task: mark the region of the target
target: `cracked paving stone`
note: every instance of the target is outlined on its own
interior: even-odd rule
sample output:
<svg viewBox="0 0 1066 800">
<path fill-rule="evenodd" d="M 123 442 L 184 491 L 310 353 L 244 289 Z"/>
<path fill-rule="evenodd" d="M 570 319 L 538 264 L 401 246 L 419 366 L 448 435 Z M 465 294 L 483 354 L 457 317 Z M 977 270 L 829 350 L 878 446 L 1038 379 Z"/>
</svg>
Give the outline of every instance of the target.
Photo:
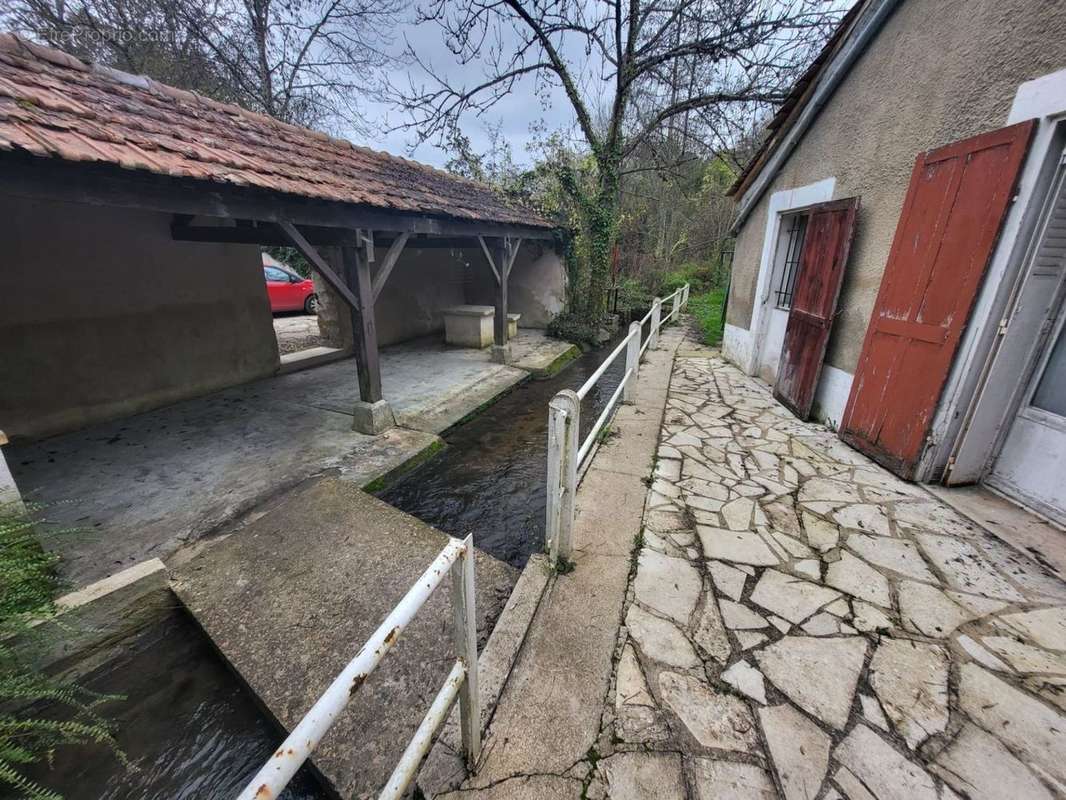
<svg viewBox="0 0 1066 800">
<path fill-rule="evenodd" d="M 648 688 L 635 652 L 631 644 L 627 644 L 619 661 L 616 682 L 616 708 L 626 705 L 641 705 L 654 707 L 656 704 Z"/>
<path fill-rule="evenodd" d="M 722 664 L 727 663 L 733 651 L 715 600 L 709 591 L 704 595 L 693 631 L 693 641 L 716 661 Z"/>
<path fill-rule="evenodd" d="M 1007 661 L 1015 671 L 1025 673 L 1046 673 L 1066 675 L 1066 663 L 1060 654 L 1054 654 L 1005 636 L 982 636 L 981 642 L 1003 660 Z"/>
<path fill-rule="evenodd" d="M 727 600 L 721 600 L 719 604 L 723 621 L 726 627 L 732 630 L 748 630 L 766 628 L 768 624 L 767 620 L 749 609 L 743 605 Z"/>
<path fill-rule="evenodd" d="M 888 517 L 881 507 L 870 504 L 855 504 L 843 508 L 834 513 L 834 520 L 844 528 L 855 529 L 883 536 L 890 536 L 890 527 Z"/>
<path fill-rule="evenodd" d="M 904 629 L 933 638 L 946 638 L 959 626 L 975 617 L 973 613 L 963 608 L 937 588 L 920 583 L 905 581 L 900 584 L 898 593 L 901 619 Z"/>
<path fill-rule="evenodd" d="M 803 526 L 808 543 L 811 547 L 823 553 L 833 549 L 838 545 L 839 537 L 839 529 L 835 524 L 824 520 L 811 514 L 804 512 L 802 516 Z"/>
<path fill-rule="evenodd" d="M 722 562 L 710 561 L 708 567 L 716 590 L 733 601 L 739 601 L 743 593 L 747 576 L 743 571 Z"/>
<path fill-rule="evenodd" d="M 779 560 L 763 539 L 757 533 L 732 531 L 697 524 L 697 532 L 701 541 L 704 554 L 707 558 L 757 566 L 771 566 L 779 564 Z"/>
<path fill-rule="evenodd" d="M 959 708 L 984 730 L 992 732 L 1028 765 L 1061 783 L 1066 782 L 1066 729 L 1062 717 L 1034 698 L 1015 688 L 986 670 L 973 664 L 965 664 L 960 667 Z"/>
<path fill-rule="evenodd" d="M 931 770 L 962 795 L 989 800 L 1051 800 L 1053 795 L 1028 768 L 994 737 L 970 723 L 965 723 L 957 736 L 936 758 Z"/>
<path fill-rule="evenodd" d="M 734 633 L 742 649 L 747 650 L 759 645 L 768 640 L 768 637 L 763 633 L 756 631 L 747 631 L 739 630 Z"/>
<path fill-rule="evenodd" d="M 992 654 L 968 635 L 962 634 L 957 637 L 956 641 L 968 655 L 980 664 L 984 666 L 998 671 L 1009 672 L 1010 668 L 1001 660 Z"/>
<path fill-rule="evenodd" d="M 863 716 L 866 720 L 883 731 L 888 732 L 889 728 L 889 724 L 884 712 L 876 698 L 865 694 L 860 694 L 859 698 Z"/>
<path fill-rule="evenodd" d="M 752 525 L 752 515 L 755 508 L 755 502 L 748 498 L 742 497 L 730 501 L 721 507 L 720 512 L 728 528 L 735 531 L 747 531 Z"/>
<path fill-rule="evenodd" d="M 913 543 L 904 540 L 887 538 L 866 534 L 852 534 L 847 537 L 846 546 L 870 564 L 889 569 L 913 579 L 930 582 L 937 582 L 936 578 L 927 566 L 918 549 Z"/>
<path fill-rule="evenodd" d="M 948 655 L 945 649 L 937 645 L 883 637 L 870 662 L 870 683 L 886 714 L 912 750 L 916 748 L 929 737 L 945 730 L 949 719 L 948 696 Z"/>
<path fill-rule="evenodd" d="M 681 757 L 674 753 L 622 752 L 614 754 L 601 761 L 597 768 L 603 773 L 611 800 L 650 800 L 655 797 L 664 800 L 683 800 L 686 796 L 682 774 Z"/>
<path fill-rule="evenodd" d="M 902 502 L 895 505 L 892 515 L 896 521 L 905 523 L 915 529 L 965 538 L 972 538 L 977 534 L 975 526 L 963 520 L 943 504 L 934 500 L 923 500 L 914 502 Z"/>
<path fill-rule="evenodd" d="M 801 626 L 802 630 L 806 633 L 813 636 L 825 636 L 834 635 L 840 632 L 840 625 L 839 620 L 835 617 L 826 613 L 819 613 L 806 622 Z"/>
<path fill-rule="evenodd" d="M 855 776 L 868 791 L 879 800 L 938 800 L 938 794 L 934 780 L 925 771 L 899 753 L 866 725 L 859 723 L 835 750 L 834 755 L 838 762 Z M 848 795 L 852 795 L 846 786 L 840 785 Z"/>
<path fill-rule="evenodd" d="M 626 626 L 643 653 L 659 662 L 680 668 L 690 668 L 699 666 L 701 662 L 692 646 L 679 629 L 672 623 L 654 616 L 633 603 L 626 614 Z"/>
<path fill-rule="evenodd" d="M 1000 621 L 1019 631 L 1038 645 L 1051 650 L 1066 651 L 1066 608 L 1054 607 L 1019 613 L 1007 614 L 1000 617 Z"/>
<path fill-rule="evenodd" d="M 686 560 L 665 555 L 645 547 L 640 552 L 634 586 L 636 599 L 644 606 L 671 618 L 682 625 L 686 625 L 694 611 L 702 589 L 702 579 L 699 572 Z"/>
<path fill-rule="evenodd" d="M 829 478 L 820 477 L 807 480 L 799 491 L 798 498 L 799 502 L 806 504 L 811 502 L 856 503 L 862 503 L 862 499 L 855 487 L 847 483 Z"/>
<path fill-rule="evenodd" d="M 863 665 L 867 644 L 863 637 L 819 638 L 800 636 L 787 636 L 754 654 L 764 675 L 796 704 L 819 719 L 840 730 L 846 725 L 859 675 Z"/>
<path fill-rule="evenodd" d="M 692 770 L 698 800 L 776 800 L 777 793 L 770 776 L 763 768 L 753 764 L 731 762 L 714 759 L 697 758 L 688 760 Z"/>
<path fill-rule="evenodd" d="M 815 559 L 806 559 L 795 562 L 792 566 L 793 571 L 811 580 L 817 581 L 821 581 L 821 565 L 819 560 Z"/>
<path fill-rule="evenodd" d="M 786 703 L 774 707 L 760 709 L 758 713 L 773 765 L 782 786 L 786 800 L 813 800 L 818 794 L 826 774 L 831 743 L 830 737 L 805 716 Z"/>
<path fill-rule="evenodd" d="M 739 698 L 714 691 L 708 684 L 694 677 L 671 672 L 662 672 L 659 676 L 660 693 L 666 705 L 670 708 L 700 745 L 705 747 L 749 753 L 759 752 L 754 721 L 746 703 Z"/>
<path fill-rule="evenodd" d="M 786 574 L 772 569 L 768 569 L 763 572 L 750 597 L 752 602 L 769 611 L 795 624 L 801 623 L 822 607 L 840 597 L 840 592 Z"/>
<path fill-rule="evenodd" d="M 954 538 L 923 533 L 917 535 L 919 545 L 930 562 L 942 572 L 953 587 L 974 593 L 1015 602 L 1024 601 L 1024 596 L 1011 586 L 1001 574 L 968 542 Z"/>
<path fill-rule="evenodd" d="M 720 675 L 724 681 L 746 696 L 764 705 L 766 704 L 764 681 L 763 675 L 745 660 L 740 660 Z"/>
<path fill-rule="evenodd" d="M 848 594 L 868 601 L 885 608 L 891 608 L 891 598 L 887 579 L 865 562 L 846 551 L 841 551 L 839 560 L 829 565 L 827 569 L 825 583 Z"/>
</svg>

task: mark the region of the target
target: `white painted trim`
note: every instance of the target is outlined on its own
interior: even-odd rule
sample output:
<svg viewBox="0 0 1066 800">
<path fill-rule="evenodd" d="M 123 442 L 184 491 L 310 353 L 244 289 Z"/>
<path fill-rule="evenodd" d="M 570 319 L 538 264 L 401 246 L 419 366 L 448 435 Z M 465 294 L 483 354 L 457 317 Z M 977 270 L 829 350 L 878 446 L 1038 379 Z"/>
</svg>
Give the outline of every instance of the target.
<svg viewBox="0 0 1066 800">
<path fill-rule="evenodd" d="M 726 323 L 724 328 L 723 343 L 723 356 L 744 371 L 751 357 L 752 347 L 752 338 L 749 330 Z"/>
<path fill-rule="evenodd" d="M 773 193 L 768 203 L 766 226 L 750 326 L 751 342 L 748 359 L 736 363 L 749 375 L 755 374 L 765 333 L 768 300 L 771 292 L 775 251 L 780 232 L 781 219 L 783 214 L 819 203 L 832 200 L 835 187 L 835 177 L 829 177 L 818 182 Z"/>
<path fill-rule="evenodd" d="M 955 450 L 961 427 L 980 394 L 979 376 L 994 344 L 993 331 L 1005 312 L 1011 290 L 1018 277 L 1043 198 L 1039 190 L 1057 124 L 1066 117 L 1066 69 L 1021 84 L 1016 93 L 1006 124 L 1012 124 L 1034 118 L 1040 119 L 1018 185 L 1015 201 L 1009 211 L 955 358 L 931 427 L 932 444 L 923 455 L 916 474 L 916 480 L 929 481 L 938 476 Z"/>
<path fill-rule="evenodd" d="M 850 395 L 853 379 L 853 374 L 824 363 L 816 392 L 814 407 L 814 416 L 818 421 L 829 424 L 834 430 L 838 430 Z"/>
</svg>

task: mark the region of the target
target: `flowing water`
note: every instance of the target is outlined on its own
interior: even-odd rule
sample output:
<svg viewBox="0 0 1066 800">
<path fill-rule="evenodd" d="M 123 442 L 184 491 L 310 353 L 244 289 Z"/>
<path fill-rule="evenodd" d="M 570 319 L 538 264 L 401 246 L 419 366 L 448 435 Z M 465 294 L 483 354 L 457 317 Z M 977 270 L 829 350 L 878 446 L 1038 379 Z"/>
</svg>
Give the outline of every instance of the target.
<svg viewBox="0 0 1066 800">
<path fill-rule="evenodd" d="M 530 555 L 543 550 L 544 533 L 548 403 L 558 391 L 568 388 L 576 391 L 614 349 L 615 341 L 603 348 L 584 354 L 550 379 L 527 381 L 472 419 L 444 433 L 447 447 L 379 495 L 384 501 L 449 534 L 462 537 L 472 532 L 478 548 L 519 568 L 524 566 Z M 582 436 L 587 434 L 624 374 L 624 353 L 617 358 L 581 404 Z"/>
<path fill-rule="evenodd" d="M 98 692 L 125 695 L 125 699 L 107 704 L 100 710 L 117 725 L 116 738 L 131 767 L 125 768 L 107 747 L 62 747 L 57 750 L 52 768 L 38 767 L 29 776 L 71 800 L 227 800 L 236 797 L 285 737 L 264 717 L 251 698 L 219 658 L 198 628 L 180 612 L 131 640 L 120 655 L 78 682 Z M 282 796 L 283 800 L 324 800 L 327 796 L 308 775 L 301 772 Z"/>
</svg>

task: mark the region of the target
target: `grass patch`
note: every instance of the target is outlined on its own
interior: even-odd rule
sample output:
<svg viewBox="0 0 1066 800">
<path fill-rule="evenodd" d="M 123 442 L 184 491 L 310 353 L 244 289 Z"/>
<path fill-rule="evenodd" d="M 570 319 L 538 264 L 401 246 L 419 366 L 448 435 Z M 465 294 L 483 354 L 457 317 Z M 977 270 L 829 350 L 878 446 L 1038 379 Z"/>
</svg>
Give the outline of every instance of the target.
<svg viewBox="0 0 1066 800">
<path fill-rule="evenodd" d="M 690 294 L 687 311 L 697 320 L 701 334 L 702 343 L 712 346 L 720 345 L 722 330 L 722 317 L 724 294 L 724 290 L 714 290 L 700 294 Z"/>
</svg>

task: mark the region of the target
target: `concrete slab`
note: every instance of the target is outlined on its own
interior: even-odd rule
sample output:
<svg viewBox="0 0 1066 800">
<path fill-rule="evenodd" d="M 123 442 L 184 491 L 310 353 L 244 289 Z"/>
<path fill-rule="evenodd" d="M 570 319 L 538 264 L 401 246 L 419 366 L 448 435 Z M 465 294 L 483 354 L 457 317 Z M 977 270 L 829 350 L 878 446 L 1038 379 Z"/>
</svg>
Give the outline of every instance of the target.
<svg viewBox="0 0 1066 800">
<path fill-rule="evenodd" d="M 548 337 L 543 331 L 532 329 L 519 329 L 518 335 L 510 340 L 512 359 L 511 366 L 533 373 L 537 377 L 547 377 L 554 374 L 572 360 L 580 355 L 580 347 L 571 343 Z"/>
<path fill-rule="evenodd" d="M 387 348 L 382 353 L 383 389 L 401 426 L 375 438 L 352 431 L 352 414 L 359 396 L 354 361 L 350 359 L 233 388 L 142 414 L 38 442 L 6 445 L 5 456 L 17 482 L 27 498 L 48 504 L 47 516 L 62 527 L 80 527 L 87 532 L 47 542 L 63 556 L 62 575 L 76 588 L 154 556 L 168 560 L 178 549 L 224 527 L 269 498 L 315 475 L 334 470 L 360 487 L 392 471 L 438 441 L 435 435 L 529 376 L 526 371 L 491 363 L 489 352 L 448 348 L 434 338 Z"/>
<path fill-rule="evenodd" d="M 173 588 L 231 665 L 283 727 L 292 728 L 447 542 L 449 537 L 338 479 L 322 479 L 309 484 L 241 532 L 212 547 L 173 574 Z M 384 783 L 450 669 L 454 652 L 451 644 L 449 583 L 445 582 L 415 619 L 324 740 L 312 763 L 342 797 L 373 795 Z M 515 569 L 480 552 L 476 554 L 478 638 L 483 642 L 519 575 Z"/>
</svg>

